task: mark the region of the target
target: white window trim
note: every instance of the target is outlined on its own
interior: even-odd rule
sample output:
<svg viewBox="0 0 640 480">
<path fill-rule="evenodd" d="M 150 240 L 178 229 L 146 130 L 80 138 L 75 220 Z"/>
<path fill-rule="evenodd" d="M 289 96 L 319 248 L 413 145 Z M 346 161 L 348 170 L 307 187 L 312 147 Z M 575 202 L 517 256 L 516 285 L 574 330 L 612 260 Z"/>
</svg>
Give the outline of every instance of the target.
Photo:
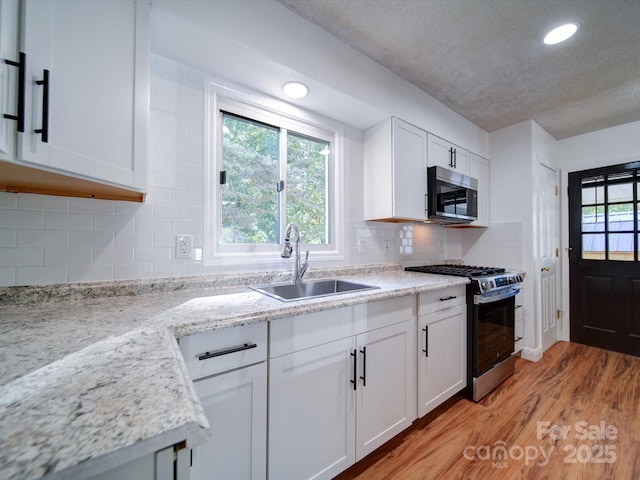
<svg viewBox="0 0 640 480">
<path fill-rule="evenodd" d="M 322 130 L 330 134 L 323 139 L 331 141 L 333 159 L 330 170 L 332 189 L 330 201 L 330 219 L 331 243 L 327 245 L 304 245 L 304 232 L 302 232 L 301 250 L 310 249 L 310 264 L 329 264 L 344 259 L 344 174 L 344 160 L 343 127 L 336 122 L 283 101 L 213 77 L 207 77 L 205 81 L 205 101 L 204 136 L 205 140 L 204 177 L 203 266 L 250 266 L 255 269 L 266 268 L 290 268 L 288 261 L 285 265 L 279 255 L 280 245 L 261 245 L 247 246 L 246 251 L 240 252 L 221 251 L 219 247 L 217 226 L 219 213 L 218 208 L 220 193 L 218 178 L 222 140 L 217 125 L 221 109 L 241 114 L 247 117 L 273 124 L 273 118 L 277 115 L 279 125 L 299 133 L 317 137 L 317 129 Z"/>
</svg>

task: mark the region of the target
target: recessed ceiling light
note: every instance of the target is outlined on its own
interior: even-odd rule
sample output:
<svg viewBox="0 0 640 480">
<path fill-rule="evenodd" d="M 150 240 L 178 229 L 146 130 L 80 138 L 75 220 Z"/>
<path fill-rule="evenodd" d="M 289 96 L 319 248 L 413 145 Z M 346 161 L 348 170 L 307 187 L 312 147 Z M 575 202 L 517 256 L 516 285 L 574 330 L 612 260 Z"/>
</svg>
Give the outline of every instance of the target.
<svg viewBox="0 0 640 480">
<path fill-rule="evenodd" d="M 548 33 L 544 38 L 544 43 L 548 45 L 552 45 L 563 42 L 575 34 L 579 28 L 579 24 L 572 22 L 555 28 Z"/>
<path fill-rule="evenodd" d="M 282 89 L 284 94 L 292 98 L 302 98 L 306 96 L 309 92 L 309 88 L 304 84 L 299 82 L 291 81 L 293 82 L 288 82 L 283 85 Z"/>
</svg>

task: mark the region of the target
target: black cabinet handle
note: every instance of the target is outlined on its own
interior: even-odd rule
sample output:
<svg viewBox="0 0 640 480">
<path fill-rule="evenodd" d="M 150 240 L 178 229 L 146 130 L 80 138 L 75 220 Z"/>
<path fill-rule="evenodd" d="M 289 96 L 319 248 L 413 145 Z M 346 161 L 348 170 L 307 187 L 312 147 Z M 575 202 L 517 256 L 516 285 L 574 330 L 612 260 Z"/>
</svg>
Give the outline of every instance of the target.
<svg viewBox="0 0 640 480">
<path fill-rule="evenodd" d="M 357 388 L 357 351 L 355 348 L 350 354 L 353 358 L 353 377 L 350 381 L 353 385 L 354 392 Z"/>
<path fill-rule="evenodd" d="M 253 343 L 245 343 L 241 345 L 214 351 L 209 351 L 202 354 L 197 355 L 198 360 L 202 361 L 208 359 L 225 355 L 238 352 L 255 348 L 257 348 L 257 344 Z"/>
<path fill-rule="evenodd" d="M 363 375 L 359 377 L 363 382 L 363 386 L 366 386 L 366 346 L 364 346 L 361 351 L 359 352 L 363 354 Z"/>
<path fill-rule="evenodd" d="M 17 132 L 25 132 L 25 86 L 26 64 L 26 54 L 20 51 L 18 63 L 7 59 L 3 61 L 8 65 L 18 67 L 18 98 L 16 115 L 13 115 L 5 113 L 2 117 L 17 121 Z"/>
<path fill-rule="evenodd" d="M 37 80 L 36 84 L 44 86 L 43 87 L 42 120 L 42 129 L 36 129 L 35 132 L 41 134 L 41 138 L 42 142 L 47 143 L 48 141 L 49 119 L 49 93 L 50 79 L 49 70 L 45 69 L 43 72 L 43 80 Z"/>
<path fill-rule="evenodd" d="M 446 301 L 457 298 L 456 296 L 448 296 L 450 297 L 441 298 L 438 300 L 442 301 Z"/>
<path fill-rule="evenodd" d="M 452 146 L 449 151 L 450 155 L 450 159 L 449 166 L 450 167 L 454 168 L 453 167 L 454 150 Z"/>
<path fill-rule="evenodd" d="M 429 354 L 428 356 L 428 325 L 427 325 L 421 330 L 425 332 L 425 348 L 421 351 L 425 353 L 425 357 L 428 358 Z"/>
<path fill-rule="evenodd" d="M 457 149 L 453 149 L 453 168 L 457 168 Z"/>
</svg>

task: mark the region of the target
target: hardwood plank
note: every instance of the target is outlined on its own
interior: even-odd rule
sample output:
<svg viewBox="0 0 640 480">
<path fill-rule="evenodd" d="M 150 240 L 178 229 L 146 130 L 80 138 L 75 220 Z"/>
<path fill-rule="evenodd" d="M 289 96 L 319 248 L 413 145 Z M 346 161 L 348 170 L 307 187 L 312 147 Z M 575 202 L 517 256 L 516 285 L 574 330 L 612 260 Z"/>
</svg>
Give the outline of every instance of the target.
<svg viewBox="0 0 640 480">
<path fill-rule="evenodd" d="M 525 479 L 640 479 L 640 390 L 640 358 L 573 343 L 557 342 L 538 363 L 517 359 L 516 373 L 481 401 L 477 403 L 458 396 L 414 424 L 393 440 L 338 476 L 338 480 L 392 479 L 405 480 L 454 479 L 502 480 Z M 504 459 L 497 455 L 507 449 Z"/>
</svg>

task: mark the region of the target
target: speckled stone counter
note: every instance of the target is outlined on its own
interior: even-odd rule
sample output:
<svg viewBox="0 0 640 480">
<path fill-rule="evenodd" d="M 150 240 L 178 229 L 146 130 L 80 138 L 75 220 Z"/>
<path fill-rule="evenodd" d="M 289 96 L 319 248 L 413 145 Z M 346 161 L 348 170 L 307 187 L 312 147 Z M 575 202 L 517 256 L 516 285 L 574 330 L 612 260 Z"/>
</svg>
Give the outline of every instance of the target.
<svg viewBox="0 0 640 480">
<path fill-rule="evenodd" d="M 33 304 L 14 294 L 13 305 L 0 307 L 0 468 L 2 479 L 85 478 L 182 440 L 194 445 L 205 441 L 210 433 L 208 423 L 194 390 L 175 338 L 200 332 L 259 322 L 401 296 L 468 283 L 464 278 L 406 272 L 386 266 L 322 272 L 326 275 L 379 287 L 373 290 L 285 303 L 240 286 L 237 278 L 226 284 L 218 279 L 214 288 L 210 282 L 196 281 L 186 288 L 162 284 L 159 291 L 135 283 L 137 294 L 124 289 L 115 294 L 105 284 L 106 297 L 99 297 L 89 290 L 84 296 L 70 287 L 63 289 L 68 300 Z M 31 287 L 26 290 L 30 299 L 52 298 L 50 290 L 39 293 Z M 274 278 L 259 276 L 256 283 L 271 282 Z"/>
</svg>

